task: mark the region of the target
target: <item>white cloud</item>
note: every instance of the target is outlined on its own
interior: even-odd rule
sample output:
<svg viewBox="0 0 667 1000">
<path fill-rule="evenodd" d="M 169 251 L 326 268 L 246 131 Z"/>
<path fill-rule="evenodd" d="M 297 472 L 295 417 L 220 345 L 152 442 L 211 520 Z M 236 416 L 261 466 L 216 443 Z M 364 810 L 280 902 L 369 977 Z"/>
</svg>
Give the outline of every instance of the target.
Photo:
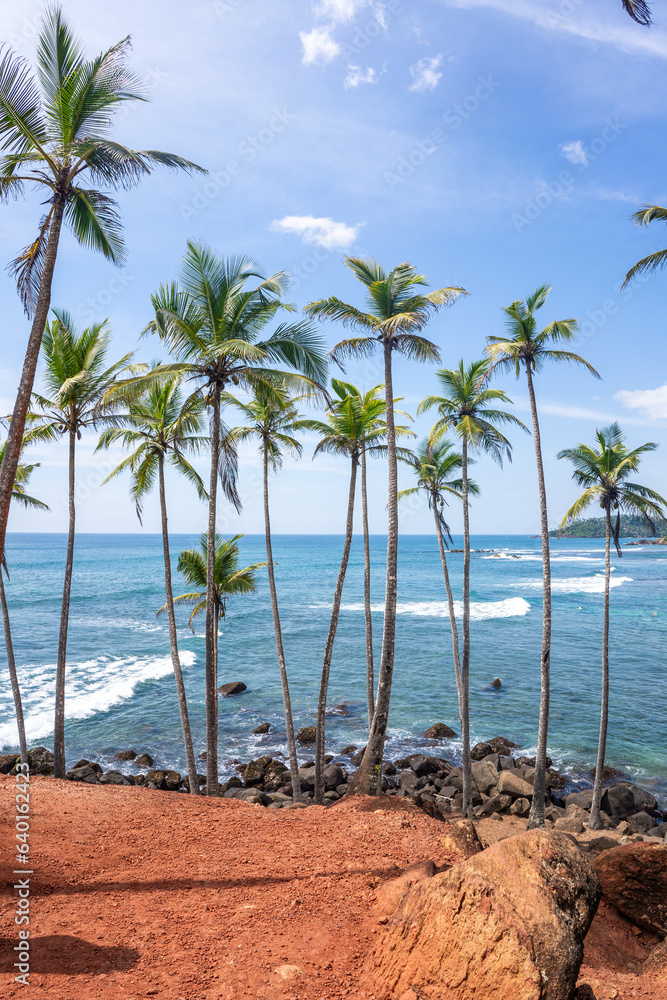
<svg viewBox="0 0 667 1000">
<path fill-rule="evenodd" d="M 645 416 L 652 420 L 661 419 L 667 419 L 667 383 L 655 389 L 639 390 L 622 390 L 616 393 L 614 398 L 619 400 L 625 407 L 640 411 Z"/>
<path fill-rule="evenodd" d="M 322 0 L 317 10 L 318 14 L 329 17 L 334 23 L 346 23 L 352 20 L 360 9 L 367 6 L 368 0 Z"/>
<path fill-rule="evenodd" d="M 563 156 L 571 163 L 575 165 L 580 165 L 584 166 L 588 164 L 588 157 L 583 145 L 582 140 L 573 140 L 560 146 L 559 149 Z"/>
<path fill-rule="evenodd" d="M 359 230 L 363 224 L 351 226 L 327 217 L 316 218 L 311 216 L 287 216 L 280 220 L 273 220 L 270 229 L 275 232 L 297 234 L 305 244 L 317 245 L 329 250 L 345 250 L 352 246 L 357 236 Z"/>
<path fill-rule="evenodd" d="M 655 30 L 648 31 L 624 19 L 622 27 L 597 17 L 587 17 L 581 7 L 577 8 L 575 17 L 557 13 L 552 4 L 541 6 L 533 0 L 445 0 L 446 5 L 462 8 L 489 8 L 509 16 L 532 22 L 540 28 L 555 33 L 559 32 L 610 45 L 626 52 L 639 52 L 667 60 L 667 33 Z"/>
<path fill-rule="evenodd" d="M 348 65 L 348 73 L 345 79 L 344 84 L 345 88 L 356 87 L 360 84 L 364 83 L 369 84 L 376 84 L 378 77 L 375 70 L 371 67 L 367 67 L 363 72 L 360 67 L 352 65 Z"/>
<path fill-rule="evenodd" d="M 437 70 L 442 61 L 442 55 L 439 54 L 432 58 L 426 57 L 418 61 L 415 65 L 410 67 L 410 71 L 413 81 L 410 90 L 420 92 L 434 89 L 443 75 Z"/>
<path fill-rule="evenodd" d="M 298 32 L 303 47 L 302 64 L 307 65 L 319 64 L 324 65 L 329 63 L 341 53 L 341 48 L 332 36 L 330 27 L 320 27 L 307 32 Z"/>
</svg>

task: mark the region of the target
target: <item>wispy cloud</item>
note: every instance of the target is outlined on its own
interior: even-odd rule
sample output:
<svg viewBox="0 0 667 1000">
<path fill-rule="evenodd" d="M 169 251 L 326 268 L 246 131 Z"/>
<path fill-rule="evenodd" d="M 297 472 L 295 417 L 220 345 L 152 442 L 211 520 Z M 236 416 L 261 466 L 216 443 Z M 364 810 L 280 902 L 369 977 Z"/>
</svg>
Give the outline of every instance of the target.
<svg viewBox="0 0 667 1000">
<path fill-rule="evenodd" d="M 270 229 L 275 232 L 298 235 L 304 244 L 317 245 L 329 250 L 345 250 L 352 246 L 363 224 L 351 225 L 325 217 L 317 218 L 310 216 L 287 216 L 280 220 L 273 220 Z"/>
<path fill-rule="evenodd" d="M 640 411 L 645 416 L 652 420 L 667 419 L 667 383 L 657 388 L 644 390 L 621 390 L 615 394 L 614 398 L 620 401 L 627 408 Z"/>
<path fill-rule="evenodd" d="M 309 32 L 299 32 L 303 50 L 302 57 L 302 65 L 326 65 L 335 59 L 341 52 L 341 47 L 332 36 L 330 27 L 326 26 L 313 29 Z"/>
<path fill-rule="evenodd" d="M 588 164 L 588 157 L 583 145 L 582 140 L 574 140 L 563 144 L 559 148 L 561 154 L 571 163 L 575 165 L 580 165 L 584 166 Z"/>
<path fill-rule="evenodd" d="M 353 88 L 363 84 L 375 84 L 379 78 L 374 68 L 368 66 L 364 72 L 360 67 L 352 65 L 348 65 L 348 73 L 344 81 L 345 88 Z"/>
<path fill-rule="evenodd" d="M 316 8 L 316 12 L 322 16 L 329 17 L 334 23 L 346 23 L 352 20 L 360 9 L 368 5 L 368 0 L 322 0 Z"/>
<path fill-rule="evenodd" d="M 552 4 L 543 4 L 533 0 L 445 0 L 446 5 L 462 8 L 489 8 L 509 16 L 529 21 L 544 30 L 572 35 L 585 39 L 610 45 L 626 52 L 647 54 L 667 60 L 667 34 L 654 29 L 649 32 L 624 20 L 622 27 L 594 17 L 587 17 L 582 7 L 573 5 L 572 16 L 556 12 Z"/>
<path fill-rule="evenodd" d="M 414 65 L 410 67 L 410 72 L 413 82 L 409 89 L 418 92 L 433 90 L 437 85 L 442 76 L 438 69 L 442 62 L 442 55 L 439 54 L 433 57 L 426 57 L 420 60 Z"/>
</svg>

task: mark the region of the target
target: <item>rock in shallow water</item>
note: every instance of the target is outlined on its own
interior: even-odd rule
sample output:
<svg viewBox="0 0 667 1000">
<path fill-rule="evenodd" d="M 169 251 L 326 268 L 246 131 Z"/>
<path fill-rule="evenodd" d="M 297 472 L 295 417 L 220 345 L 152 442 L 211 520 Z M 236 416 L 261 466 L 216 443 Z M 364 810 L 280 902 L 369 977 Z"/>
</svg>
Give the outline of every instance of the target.
<svg viewBox="0 0 667 1000">
<path fill-rule="evenodd" d="M 571 1000 L 583 954 L 583 941 L 598 904 L 601 889 L 594 868 L 567 836 L 535 830 L 501 841 L 445 872 L 420 881 L 404 894 L 370 956 L 373 975 L 380 996 L 399 996 L 408 990 L 432 1000 Z"/>
<path fill-rule="evenodd" d="M 303 727 L 297 732 L 296 737 L 297 742 L 308 745 L 314 744 L 316 741 L 316 735 L 317 731 L 315 726 L 306 726 L 308 727 Z"/>
<path fill-rule="evenodd" d="M 243 682 L 238 681 L 236 682 L 232 682 L 221 685 L 218 689 L 218 694 L 224 697 L 231 697 L 242 693 L 248 689 Z"/>
<path fill-rule="evenodd" d="M 437 723 L 428 728 L 424 734 L 425 737 L 432 739 L 455 738 L 457 734 L 456 732 L 444 723 Z"/>
</svg>

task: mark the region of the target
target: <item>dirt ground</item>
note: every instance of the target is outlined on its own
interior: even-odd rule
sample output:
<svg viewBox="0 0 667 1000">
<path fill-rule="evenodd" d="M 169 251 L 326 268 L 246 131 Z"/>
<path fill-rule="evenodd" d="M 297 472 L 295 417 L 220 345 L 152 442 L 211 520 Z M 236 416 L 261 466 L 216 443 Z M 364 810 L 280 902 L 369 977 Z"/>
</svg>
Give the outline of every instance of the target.
<svg viewBox="0 0 667 1000">
<path fill-rule="evenodd" d="M 273 811 L 231 800 L 212 800 L 144 789 L 31 779 L 30 986 L 14 982 L 17 893 L 14 889 L 14 779 L 0 775 L 0 996 L 7 997 L 47 996 L 56 1000 L 121 1000 L 154 996 L 169 1000 L 231 1000 L 237 998 L 312 1000 L 343 998 L 375 1000 L 372 984 L 364 974 L 365 956 L 380 925 L 373 906 L 376 887 L 415 862 L 430 857 L 438 866 L 460 860 L 440 846 L 445 824 L 398 800 L 355 799 L 324 807 Z M 598 1000 L 666 1000 L 667 980 L 641 974 L 641 964 L 657 940 L 645 934 L 637 936 L 626 920 L 603 905 L 587 939 L 587 955 L 580 979 L 593 985 Z M 522 820 L 484 821 L 478 827 L 483 841 L 520 832 Z"/>
</svg>

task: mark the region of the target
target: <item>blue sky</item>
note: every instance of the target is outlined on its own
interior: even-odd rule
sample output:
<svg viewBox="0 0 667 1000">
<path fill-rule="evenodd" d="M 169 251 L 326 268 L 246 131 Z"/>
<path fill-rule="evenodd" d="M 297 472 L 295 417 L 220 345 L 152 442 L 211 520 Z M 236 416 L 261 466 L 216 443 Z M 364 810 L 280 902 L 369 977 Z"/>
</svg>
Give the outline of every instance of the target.
<svg viewBox="0 0 667 1000">
<path fill-rule="evenodd" d="M 150 292 L 176 275 L 187 237 L 202 237 L 222 253 L 245 252 L 258 259 L 267 273 L 285 267 L 295 276 L 290 298 L 298 305 L 331 293 L 361 305 L 361 289 L 341 263 L 344 252 L 374 256 L 388 266 L 408 259 L 438 285 L 463 285 L 470 296 L 437 316 L 428 330 L 448 367 L 481 355 L 487 335 L 503 330 L 502 307 L 547 281 L 554 286 L 543 319 L 579 317 L 583 329 L 576 348 L 602 373 L 601 383 L 574 367 L 545 370 L 538 381 L 551 521 L 554 527 L 577 493 L 556 451 L 590 439 L 596 428 L 618 418 L 633 445 L 655 439 L 663 447 L 643 462 L 641 480 L 666 494 L 667 396 L 664 325 L 667 273 L 619 290 L 624 274 L 637 259 L 667 244 L 665 227 L 636 228 L 628 217 L 643 202 L 664 204 L 667 29 L 658 4 L 652 30 L 633 24 L 615 0 L 327 0 L 315 2 L 265 0 L 117 1 L 67 0 L 63 6 L 91 53 L 131 33 L 133 67 L 143 76 L 152 101 L 129 108 L 118 120 L 118 137 L 131 146 L 173 150 L 209 168 L 208 178 L 157 174 L 120 198 L 129 252 L 126 268 L 119 270 L 64 237 L 52 303 L 69 309 L 81 323 L 110 317 L 114 356 L 136 348 L 138 360 L 151 360 L 158 346 L 137 337 L 150 317 Z M 272 484 L 275 531 L 342 532 L 348 467 L 331 457 L 311 460 L 312 442 L 306 441 L 301 462 L 289 462 Z M 534 533 L 539 525 L 531 438 L 516 433 L 513 464 L 501 471 L 483 459 L 474 472 L 483 492 L 471 513 L 474 532 Z M 79 527 L 83 531 L 139 531 L 125 481 L 96 486 L 109 470 L 108 458 L 93 455 L 93 437 L 80 443 Z M 54 447 L 31 451 L 40 464 L 31 489 L 52 507 L 52 514 L 12 513 L 13 530 L 65 530 L 66 450 Z M 11 279 L 2 271 L 3 350 L 0 359 L 1 411 L 10 409 L 28 331 Z M 33 234 L 41 210 L 35 195 L 1 208 L 0 257 L 7 263 Z M 241 455 L 243 512 L 239 518 L 221 510 L 221 530 L 262 530 L 257 458 L 251 448 Z M 28 1 L 3 12 L 1 37 L 31 59 L 42 3 Z M 435 388 L 432 367 L 397 360 L 395 386 L 408 411 Z M 205 527 L 205 510 L 186 486 L 170 482 L 171 529 L 197 532 Z M 371 530 L 385 530 L 385 479 L 381 463 L 372 463 Z M 382 381 L 380 359 L 349 367 L 348 378 L 367 388 Z M 402 526 L 405 532 L 430 532 L 431 518 L 423 506 L 404 510 Z M 502 379 L 521 419 L 528 420 L 526 386 L 512 377 Z M 145 530 L 158 530 L 156 503 L 146 508 Z M 331 346 L 341 333 L 328 325 L 321 330 Z M 431 426 L 427 416 L 413 425 L 420 436 Z M 452 528 L 460 529 L 459 511 L 451 510 Z"/>
</svg>

